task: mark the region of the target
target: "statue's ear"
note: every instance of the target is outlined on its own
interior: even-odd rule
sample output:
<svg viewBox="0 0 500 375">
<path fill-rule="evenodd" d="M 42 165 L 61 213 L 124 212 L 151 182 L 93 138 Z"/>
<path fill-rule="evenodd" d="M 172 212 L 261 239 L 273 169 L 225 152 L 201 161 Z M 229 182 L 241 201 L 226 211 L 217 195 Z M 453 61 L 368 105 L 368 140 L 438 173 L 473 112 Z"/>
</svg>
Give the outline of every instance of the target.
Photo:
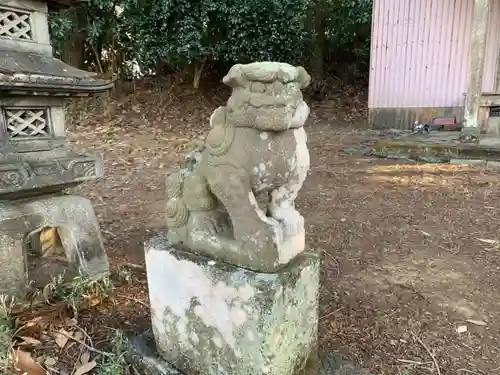
<svg viewBox="0 0 500 375">
<path fill-rule="evenodd" d="M 301 66 L 300 66 L 296 69 L 298 69 L 298 79 L 300 84 L 300 88 L 303 89 L 304 89 L 309 85 L 311 81 L 311 77 L 310 76 L 305 69 Z"/>
<path fill-rule="evenodd" d="M 240 64 L 235 64 L 229 71 L 225 77 L 224 75 L 222 82 L 228 86 L 232 88 L 234 88 L 244 86 L 245 81 L 245 77 L 243 69 L 243 66 Z"/>
</svg>

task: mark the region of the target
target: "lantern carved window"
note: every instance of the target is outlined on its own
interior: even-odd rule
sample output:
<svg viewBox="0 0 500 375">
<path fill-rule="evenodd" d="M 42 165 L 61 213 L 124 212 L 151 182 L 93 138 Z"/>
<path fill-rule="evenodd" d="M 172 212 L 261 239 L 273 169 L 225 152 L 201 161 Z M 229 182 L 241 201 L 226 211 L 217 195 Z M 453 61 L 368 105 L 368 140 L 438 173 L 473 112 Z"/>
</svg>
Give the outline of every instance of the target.
<svg viewBox="0 0 500 375">
<path fill-rule="evenodd" d="M 48 112 L 48 108 L 34 108 L 6 107 L 2 110 L 6 127 L 6 132 L 9 139 L 14 141 L 19 139 L 30 138 L 45 138 L 51 136 L 50 123 Z"/>
<path fill-rule="evenodd" d="M 5 37 L 17 39 L 28 40 L 33 40 L 32 29 L 30 19 L 30 13 L 12 9 L 0 7 L 0 37 Z"/>
</svg>

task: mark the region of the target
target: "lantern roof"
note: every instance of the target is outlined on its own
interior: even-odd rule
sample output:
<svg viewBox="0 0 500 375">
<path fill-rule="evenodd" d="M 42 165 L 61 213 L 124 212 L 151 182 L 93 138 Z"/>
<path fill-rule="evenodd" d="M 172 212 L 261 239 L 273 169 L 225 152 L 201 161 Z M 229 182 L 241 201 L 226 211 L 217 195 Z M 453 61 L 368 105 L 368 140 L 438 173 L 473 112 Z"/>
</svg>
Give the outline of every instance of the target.
<svg viewBox="0 0 500 375">
<path fill-rule="evenodd" d="M 86 95 L 96 93 L 105 92 L 113 87 L 113 82 L 99 78 L 95 73 L 84 71 L 68 65 L 53 56 L 41 54 L 18 51 L 7 51 L 3 50 L 3 59 L 0 59 L 0 91 L 22 94 L 33 93 L 39 93 L 39 95 Z"/>
<path fill-rule="evenodd" d="M 0 57 L 0 92 L 12 94 L 45 95 L 85 95 L 107 91 L 112 88 L 113 82 L 99 78 L 96 74 L 78 69 L 70 66 L 53 56 L 53 49 L 50 42 L 47 7 L 72 7 L 84 0 L 7 0 L 0 4 Z"/>
</svg>

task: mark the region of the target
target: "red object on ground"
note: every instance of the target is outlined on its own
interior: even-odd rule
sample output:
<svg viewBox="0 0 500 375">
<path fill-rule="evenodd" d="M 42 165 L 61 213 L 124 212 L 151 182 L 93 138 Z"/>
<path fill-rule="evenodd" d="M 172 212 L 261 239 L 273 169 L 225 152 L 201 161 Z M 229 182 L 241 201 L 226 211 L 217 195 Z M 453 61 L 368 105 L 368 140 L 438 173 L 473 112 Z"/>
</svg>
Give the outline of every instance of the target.
<svg viewBox="0 0 500 375">
<path fill-rule="evenodd" d="M 439 116 L 431 119 L 430 124 L 431 129 L 434 130 L 441 130 L 454 131 L 461 130 L 462 127 L 461 124 L 457 124 L 456 117 L 454 116 Z"/>
</svg>

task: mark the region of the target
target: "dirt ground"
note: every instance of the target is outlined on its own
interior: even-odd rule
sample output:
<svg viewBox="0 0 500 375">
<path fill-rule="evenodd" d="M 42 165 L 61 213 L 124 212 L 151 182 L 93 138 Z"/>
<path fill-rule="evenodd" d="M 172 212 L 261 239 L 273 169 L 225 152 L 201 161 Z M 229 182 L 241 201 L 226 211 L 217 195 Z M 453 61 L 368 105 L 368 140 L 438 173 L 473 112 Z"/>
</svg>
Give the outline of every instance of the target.
<svg viewBox="0 0 500 375">
<path fill-rule="evenodd" d="M 496 173 L 459 166 L 439 165 L 409 165 L 377 159 L 359 153 L 349 154 L 341 150 L 374 140 L 377 135 L 354 124 L 362 123 L 366 110 L 362 105 L 363 97 L 347 97 L 313 105 L 313 113 L 307 127 L 311 157 L 311 171 L 298 200 L 298 206 L 306 221 L 308 245 L 324 255 L 321 296 L 320 347 L 324 350 L 333 351 L 377 374 L 405 375 L 422 374 L 500 374 L 500 308 L 496 297 L 500 283 L 500 246 L 498 213 L 500 206 L 500 184 Z M 92 200 L 99 218 L 106 246 L 113 264 L 131 265 L 137 278 L 133 285 L 119 288 L 114 299 L 84 313 L 83 321 L 95 343 L 105 342 L 108 334 L 106 327 L 118 327 L 130 332 L 138 331 L 148 325 L 147 286 L 143 263 L 143 241 L 164 227 L 165 177 L 176 166 L 183 155 L 207 130 L 209 113 L 225 99 L 226 93 L 211 95 L 182 94 L 149 86 L 133 95 L 119 99 L 82 100 L 70 108 L 70 137 L 76 149 L 103 152 L 106 163 L 106 177 L 101 181 L 79 187 L 78 191 Z"/>
</svg>

